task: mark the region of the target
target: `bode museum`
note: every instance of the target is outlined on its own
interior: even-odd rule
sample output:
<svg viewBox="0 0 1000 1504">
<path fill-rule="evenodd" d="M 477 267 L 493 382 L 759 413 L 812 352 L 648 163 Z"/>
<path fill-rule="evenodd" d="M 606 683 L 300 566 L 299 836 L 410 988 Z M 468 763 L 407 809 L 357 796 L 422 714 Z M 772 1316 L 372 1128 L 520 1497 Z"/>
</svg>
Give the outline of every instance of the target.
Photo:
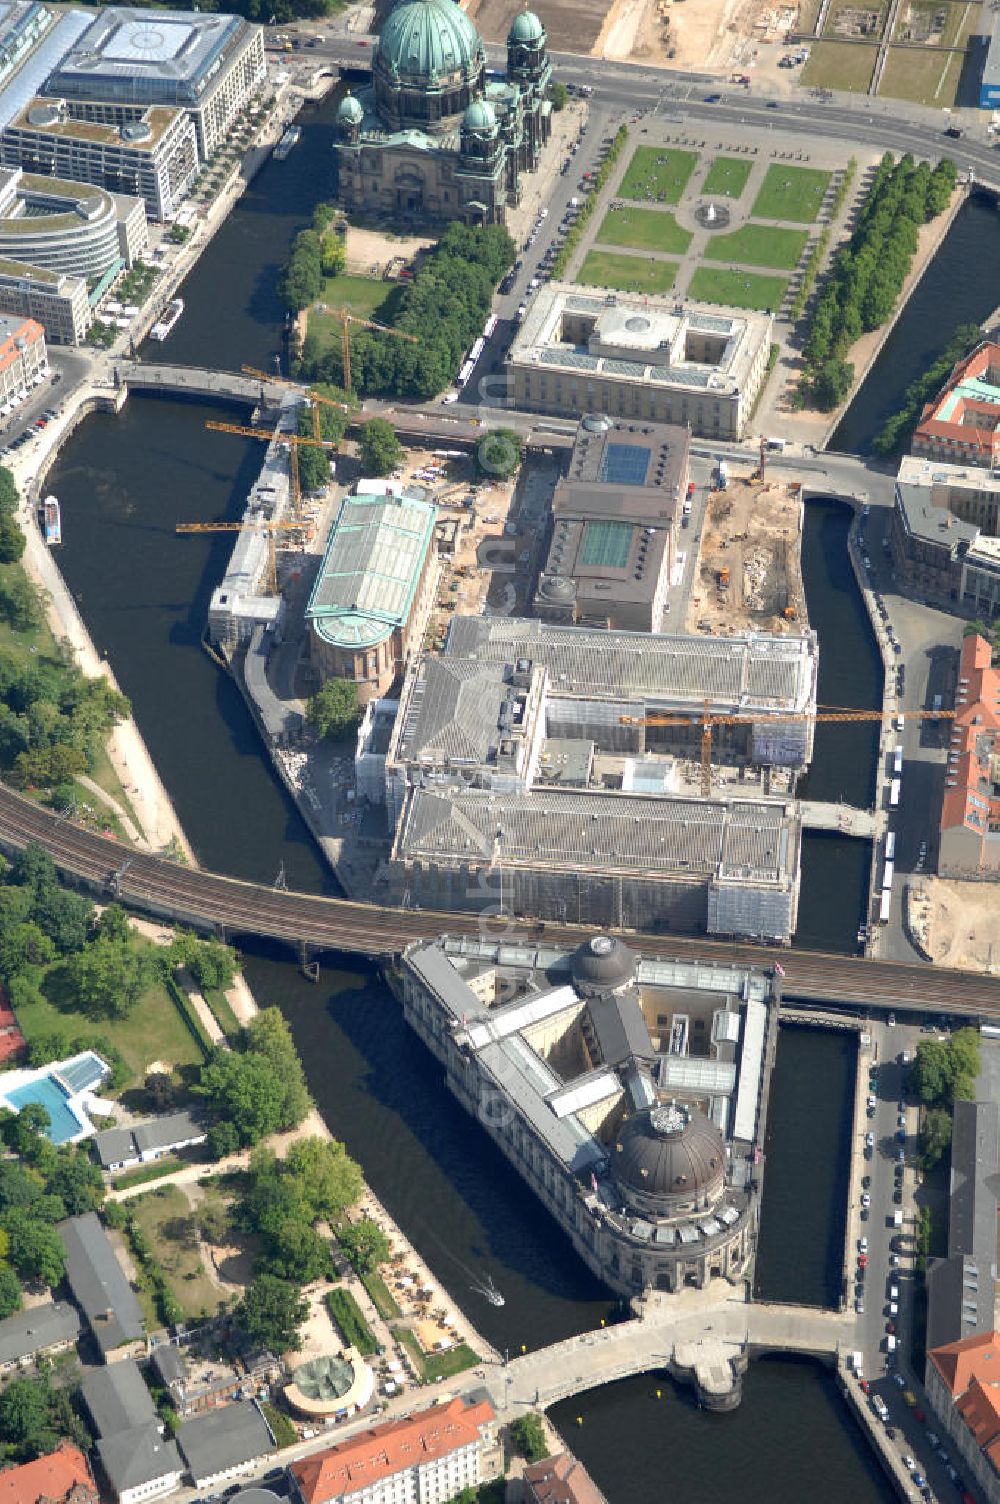
<svg viewBox="0 0 1000 1504">
<path fill-rule="evenodd" d="M 526 9 L 515 17 L 508 36 L 506 74 L 487 73 L 483 39 L 455 0 L 400 0 L 387 17 L 374 50 L 371 85 L 344 97 L 338 112 L 336 152 L 338 202 L 348 212 L 386 215 L 394 220 L 460 220 L 468 224 L 504 224 L 507 206 L 520 202 L 522 173 L 535 170 L 551 126 L 551 103 L 546 97 L 551 77 L 544 27 L 536 15 Z"/>
</svg>

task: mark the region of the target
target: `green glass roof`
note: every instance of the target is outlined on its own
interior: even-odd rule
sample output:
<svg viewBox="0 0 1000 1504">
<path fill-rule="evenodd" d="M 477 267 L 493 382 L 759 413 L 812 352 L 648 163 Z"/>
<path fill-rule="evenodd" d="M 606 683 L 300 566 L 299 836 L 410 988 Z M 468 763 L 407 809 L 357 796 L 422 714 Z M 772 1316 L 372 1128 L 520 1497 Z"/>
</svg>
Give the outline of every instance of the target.
<svg viewBox="0 0 1000 1504">
<path fill-rule="evenodd" d="M 391 496 L 361 494 L 345 497 L 329 538 L 324 558 L 305 613 L 321 639 L 339 647 L 369 647 L 385 639 L 396 627 L 406 622 L 431 540 L 437 511 L 430 503 L 409 495 Z"/>
<path fill-rule="evenodd" d="M 633 531 L 633 524 L 619 521 L 588 521 L 585 526 L 580 555 L 581 565 L 600 566 L 615 569 L 623 569 L 627 566 Z"/>
</svg>

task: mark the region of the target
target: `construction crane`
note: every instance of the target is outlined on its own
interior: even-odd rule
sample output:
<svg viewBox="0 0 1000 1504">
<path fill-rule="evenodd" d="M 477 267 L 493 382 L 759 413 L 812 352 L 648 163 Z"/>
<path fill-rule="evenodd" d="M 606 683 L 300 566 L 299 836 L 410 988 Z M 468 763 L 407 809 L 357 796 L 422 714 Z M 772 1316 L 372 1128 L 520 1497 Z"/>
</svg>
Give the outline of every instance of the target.
<svg viewBox="0 0 1000 1504">
<path fill-rule="evenodd" d="M 385 334 L 414 343 L 420 342 L 418 337 L 408 333 L 353 314 L 344 306 L 331 311 L 341 324 L 342 344 L 342 362 L 343 388 L 350 393 L 352 389 L 352 379 L 350 361 L 349 324 L 354 323 L 366 329 Z"/>
<path fill-rule="evenodd" d="M 653 714 L 642 717 L 621 716 L 619 724 L 645 727 L 658 726 L 701 726 L 701 792 L 703 797 L 709 797 L 712 791 L 711 772 L 711 758 L 714 726 L 745 725 L 755 721 L 768 724 L 809 721 L 827 723 L 862 723 L 881 722 L 901 716 L 906 719 L 951 719 L 957 713 L 953 710 L 883 711 L 820 706 L 815 712 L 779 712 L 772 714 L 764 712 L 756 715 L 715 714 L 710 711 L 707 700 L 701 713 L 690 715 L 669 715 Z"/>
<path fill-rule="evenodd" d="M 257 368 L 247 365 L 241 365 L 242 373 L 276 385 L 303 392 L 312 405 L 313 438 L 318 441 L 322 440 L 319 408 L 319 404 L 330 406 L 347 413 L 353 412 L 354 408 L 349 404 L 328 397 L 312 389 L 303 389 L 300 384 L 277 376 L 273 376 Z"/>
<path fill-rule="evenodd" d="M 174 531 L 180 535 L 207 534 L 248 531 L 266 533 L 268 546 L 266 588 L 270 594 L 277 594 L 277 571 L 274 532 L 281 530 L 301 530 L 302 523 L 295 521 L 280 521 L 254 522 L 239 521 L 235 522 L 194 522 L 177 524 Z"/>
<path fill-rule="evenodd" d="M 259 439 L 269 443 L 275 440 L 289 445 L 293 511 L 297 514 L 301 503 L 301 489 L 299 473 L 298 450 L 300 446 L 329 448 L 334 441 L 314 438 L 291 433 L 276 432 L 266 428 L 227 423 L 209 419 L 205 424 L 206 429 Z"/>
</svg>

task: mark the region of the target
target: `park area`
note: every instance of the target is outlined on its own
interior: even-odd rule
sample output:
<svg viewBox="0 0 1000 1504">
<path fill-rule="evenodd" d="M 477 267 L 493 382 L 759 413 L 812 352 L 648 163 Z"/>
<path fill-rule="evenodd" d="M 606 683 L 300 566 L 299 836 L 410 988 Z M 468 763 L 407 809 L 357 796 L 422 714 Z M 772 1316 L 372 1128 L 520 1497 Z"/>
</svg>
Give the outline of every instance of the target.
<svg viewBox="0 0 1000 1504">
<path fill-rule="evenodd" d="M 742 195 L 752 170 L 752 163 L 741 158 L 721 156 L 714 159 L 705 178 L 703 193 L 709 196 L 738 198 Z"/>
<path fill-rule="evenodd" d="M 327 279 L 320 296 L 307 312 L 307 333 L 319 340 L 323 351 L 340 343 L 342 336 L 342 323 L 335 310 L 344 308 L 357 319 L 368 319 L 382 306 L 395 284 L 371 277 L 343 274 Z"/>
<path fill-rule="evenodd" d="M 673 213 L 666 211 L 628 207 L 610 210 L 595 235 L 595 243 L 677 255 L 685 254 L 692 239 L 692 234 L 678 225 Z"/>
<path fill-rule="evenodd" d="M 706 260 L 786 270 L 794 269 L 803 253 L 808 232 L 771 226 L 749 223 L 733 232 L 712 237 L 707 244 L 704 256 Z"/>
<path fill-rule="evenodd" d="M 683 150 L 641 146 L 634 151 L 618 190 L 621 197 L 636 200 L 655 200 L 671 204 L 678 203 L 699 159 L 697 153 Z"/>
<path fill-rule="evenodd" d="M 701 266 L 694 271 L 687 290 L 692 299 L 761 311 L 778 311 L 787 286 L 787 279 L 780 276 L 756 274 L 738 270 Z"/>
<path fill-rule="evenodd" d="M 645 257 L 600 250 L 593 250 L 588 253 L 576 278 L 577 283 L 590 286 L 609 287 L 628 292 L 661 293 L 668 291 L 674 283 L 678 263 L 661 259 L 651 260 Z"/>
<path fill-rule="evenodd" d="M 809 224 L 815 221 L 820 211 L 832 174 L 820 169 L 797 167 L 776 163 L 770 166 L 751 210 L 753 218 Z"/>
</svg>

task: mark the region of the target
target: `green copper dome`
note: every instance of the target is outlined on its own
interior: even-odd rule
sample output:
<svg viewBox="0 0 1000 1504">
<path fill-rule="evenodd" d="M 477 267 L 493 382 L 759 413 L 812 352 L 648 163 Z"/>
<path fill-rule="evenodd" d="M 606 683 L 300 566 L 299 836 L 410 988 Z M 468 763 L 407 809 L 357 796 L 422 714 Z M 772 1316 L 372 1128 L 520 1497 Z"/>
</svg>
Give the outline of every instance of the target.
<svg viewBox="0 0 1000 1504">
<path fill-rule="evenodd" d="M 412 82 L 432 81 L 470 72 L 482 63 L 484 55 L 483 43 L 472 22 L 453 0 L 401 0 L 388 16 L 379 38 L 378 61 L 382 67 L 398 74 L 400 79 Z"/>
<path fill-rule="evenodd" d="M 469 131 L 480 132 L 491 132 L 497 130 L 497 120 L 493 107 L 484 99 L 480 98 L 473 101 L 465 111 L 462 121 L 462 128 Z"/>
<path fill-rule="evenodd" d="M 360 123 L 363 118 L 363 109 L 358 99 L 353 95 L 349 93 L 342 100 L 338 109 L 338 118 L 342 121 L 350 123 Z"/>
<path fill-rule="evenodd" d="M 511 26 L 508 36 L 508 43 L 534 44 L 545 41 L 545 32 L 541 21 L 537 15 L 529 10 L 524 10 L 516 16 Z"/>
</svg>

